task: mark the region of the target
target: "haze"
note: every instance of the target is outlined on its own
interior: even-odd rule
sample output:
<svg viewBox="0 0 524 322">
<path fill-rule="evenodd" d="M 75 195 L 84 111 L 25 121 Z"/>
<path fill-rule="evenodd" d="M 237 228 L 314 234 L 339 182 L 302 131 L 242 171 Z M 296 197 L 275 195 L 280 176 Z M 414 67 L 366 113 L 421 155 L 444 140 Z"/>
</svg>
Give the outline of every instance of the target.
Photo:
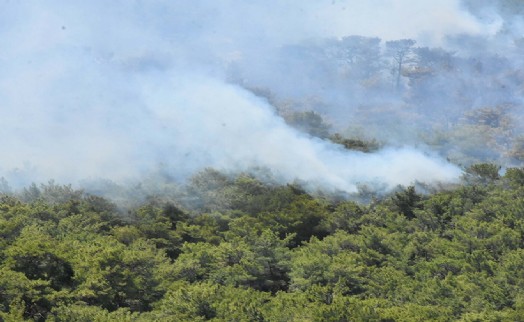
<svg viewBox="0 0 524 322">
<path fill-rule="evenodd" d="M 385 126 L 382 130 L 389 138 L 383 150 L 370 154 L 345 150 L 338 145 L 303 133 L 287 125 L 266 98 L 253 94 L 251 87 L 268 88 L 280 99 L 316 94 L 328 104 L 323 112 L 334 125 L 340 127 L 354 119 L 352 106 L 379 99 L 394 104 L 400 99 L 387 90 L 372 97 L 326 82 L 313 78 L 306 85 L 300 72 L 283 75 L 278 61 L 288 61 L 282 50 L 289 46 L 355 35 L 380 38 L 384 41 L 407 38 L 415 39 L 420 46 L 458 48 L 453 40 L 461 36 L 494 39 L 502 25 L 502 18 L 494 14 L 491 19 L 470 12 L 458 1 L 303 1 L 159 1 L 1 1 L 0 6 L 0 133 L 3 151 L 0 157 L 0 175 L 16 188 L 52 179 L 65 183 L 76 183 L 81 180 L 101 178 L 119 181 L 138 178 L 161 167 L 173 177 L 185 178 L 206 167 L 229 171 L 245 171 L 257 167 L 269 168 L 283 182 L 301 180 L 323 188 L 353 192 L 358 184 L 373 184 L 390 187 L 418 182 L 451 182 L 459 177 L 461 170 L 415 139 L 404 140 L 407 134 Z"/>
</svg>

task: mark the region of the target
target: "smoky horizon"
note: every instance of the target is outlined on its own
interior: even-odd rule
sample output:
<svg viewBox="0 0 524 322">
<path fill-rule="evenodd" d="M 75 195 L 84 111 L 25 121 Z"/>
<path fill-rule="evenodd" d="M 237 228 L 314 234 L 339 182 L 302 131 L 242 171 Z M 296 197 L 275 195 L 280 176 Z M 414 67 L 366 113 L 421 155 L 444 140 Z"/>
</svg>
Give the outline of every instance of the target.
<svg viewBox="0 0 524 322">
<path fill-rule="evenodd" d="M 355 193 L 362 184 L 382 191 L 418 183 L 436 184 L 457 183 L 465 166 L 486 161 L 506 167 L 522 167 L 524 159 L 523 109 L 524 77 L 522 4 L 509 10 L 507 1 L 447 0 L 433 3 L 411 0 L 393 1 L 312 0 L 300 1 L 135 1 L 45 1 L 0 1 L 0 105 L 0 134 L 3 150 L 0 159 L 0 176 L 15 189 L 50 180 L 79 187 L 101 179 L 121 183 L 145 179 L 157 173 L 181 182 L 208 168 L 230 173 L 250 173 L 262 180 L 268 175 L 279 183 L 301 182 L 310 189 Z"/>
</svg>

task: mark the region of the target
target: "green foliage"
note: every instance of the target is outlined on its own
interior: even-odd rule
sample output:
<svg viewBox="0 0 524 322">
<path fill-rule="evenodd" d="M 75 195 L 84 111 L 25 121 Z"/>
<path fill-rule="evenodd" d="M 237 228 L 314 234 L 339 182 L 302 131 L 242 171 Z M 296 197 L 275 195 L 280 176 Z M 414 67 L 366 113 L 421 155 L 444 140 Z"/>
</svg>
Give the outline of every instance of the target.
<svg viewBox="0 0 524 322">
<path fill-rule="evenodd" d="M 479 164 L 474 164 L 466 168 L 464 178 L 468 183 L 473 184 L 480 184 L 484 185 L 489 184 L 494 182 L 500 178 L 499 172 L 501 167 L 494 164 L 486 163 L 481 163 Z"/>
<path fill-rule="evenodd" d="M 54 309 L 48 321 L 61 322 L 114 322 L 121 322 L 134 321 L 138 320 L 138 314 L 131 313 L 128 308 L 122 308 L 111 312 L 96 306 L 90 306 L 83 304 L 71 304 L 73 305 L 61 306 Z"/>
<path fill-rule="evenodd" d="M 494 164 L 477 164 L 467 169 L 465 185 L 423 196 L 412 187 L 402 188 L 367 205 L 346 201 L 331 201 L 312 196 L 294 185 L 265 184 L 250 175 L 231 177 L 209 170 L 194 178 L 189 187 L 202 199 L 200 203 L 190 198 L 187 210 L 176 200 L 150 198 L 123 216 L 109 200 L 54 185 L 29 187 L 21 198 L 2 194 L 0 201 L 0 320 L 11 321 L 392 321 L 484 321 L 518 321 L 524 313 L 524 194 L 522 168 L 509 168 L 502 177 Z"/>
<path fill-rule="evenodd" d="M 507 168 L 503 178 L 507 183 L 508 184 L 514 188 L 523 187 L 524 185 L 524 169 L 522 168 Z"/>
<path fill-rule="evenodd" d="M 421 201 L 421 197 L 417 194 L 414 187 L 411 186 L 404 190 L 405 191 L 396 192 L 393 198 L 393 202 L 396 207 L 398 211 L 409 219 L 413 219 L 415 216 L 415 209 L 419 208 L 419 202 Z"/>
<path fill-rule="evenodd" d="M 317 137 L 324 139 L 329 137 L 329 131 L 331 126 L 325 122 L 321 115 L 311 110 L 306 111 L 297 111 L 286 113 L 284 116 L 285 121 L 291 126 L 296 128 L 312 136 Z"/>
<path fill-rule="evenodd" d="M 341 145 L 345 148 L 349 150 L 354 150 L 368 153 L 376 151 L 380 148 L 380 144 L 375 140 L 365 141 L 367 140 L 358 139 L 346 138 L 338 133 L 334 134 L 328 138 L 333 142 Z"/>
<path fill-rule="evenodd" d="M 355 233 L 359 230 L 361 225 L 360 221 L 364 214 L 365 213 L 361 206 L 354 202 L 348 201 L 347 202 L 343 202 L 337 205 L 335 209 L 329 215 L 324 217 L 320 225 L 323 229 L 329 233 L 333 233 L 338 230 L 343 230 L 351 233 Z"/>
</svg>

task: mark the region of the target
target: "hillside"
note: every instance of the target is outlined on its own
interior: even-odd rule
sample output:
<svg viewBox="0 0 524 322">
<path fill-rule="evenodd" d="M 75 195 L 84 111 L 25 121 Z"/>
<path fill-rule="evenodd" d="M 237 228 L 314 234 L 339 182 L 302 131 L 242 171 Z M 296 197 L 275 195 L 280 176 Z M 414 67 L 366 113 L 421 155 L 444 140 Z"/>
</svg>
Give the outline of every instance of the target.
<svg viewBox="0 0 524 322">
<path fill-rule="evenodd" d="M 109 200 L 52 183 L 29 187 L 19 194 L 3 195 L 0 202 L 0 316 L 6 321 L 200 321 L 418 321 L 422 320 L 451 321 L 517 320 L 523 315 L 524 281 L 524 169 L 510 168 L 501 178 L 496 174 L 498 168 L 490 164 L 479 164 L 468 169 L 461 185 L 421 195 L 414 187 L 399 188 L 387 196 L 373 198 L 370 204 L 314 197 L 294 185 L 267 185 L 245 174 L 232 178 L 211 170 L 199 174 L 186 189 L 200 196 L 201 203 L 185 209 L 177 200 L 153 197 L 132 209 L 120 209 Z"/>
</svg>

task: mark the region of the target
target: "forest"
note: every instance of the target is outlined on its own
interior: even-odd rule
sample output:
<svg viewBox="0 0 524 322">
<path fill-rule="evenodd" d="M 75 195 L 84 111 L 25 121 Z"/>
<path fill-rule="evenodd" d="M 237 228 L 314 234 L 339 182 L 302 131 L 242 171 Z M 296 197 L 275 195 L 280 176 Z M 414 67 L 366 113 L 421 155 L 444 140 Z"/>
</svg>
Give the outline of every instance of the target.
<svg viewBox="0 0 524 322">
<path fill-rule="evenodd" d="M 467 167 L 460 183 L 437 191 L 421 193 L 413 186 L 401 187 L 385 196 L 372 196 L 369 204 L 308 193 L 295 184 L 280 185 L 264 183 L 247 174 L 230 177 L 210 168 L 198 173 L 184 186 L 165 186 L 163 195 L 153 196 L 136 205 L 118 206 L 107 199 L 52 182 L 31 186 L 16 194 L 3 194 L 0 201 L 0 317 L 6 321 L 345 321 L 519 321 L 524 314 L 524 168 L 508 168 L 502 176 L 497 165 L 482 163 Z"/>
<path fill-rule="evenodd" d="M 524 321 L 524 36 L 524 2 L 516 0 L 368 1 L 339 0 L 253 1 L 52 1 L 47 3 L 0 1 L 0 40 L 7 45 L 0 50 L 0 134 L 3 151 L 0 155 L 0 321 L 110 322 L 127 321 Z"/>
<path fill-rule="evenodd" d="M 249 71 L 249 67 L 238 67 L 235 81 L 258 95 L 267 99 L 288 124 L 310 135 L 325 139 L 335 134 L 335 143 L 341 143 L 341 136 L 351 140 L 374 141 L 375 150 L 384 145 L 412 145 L 425 146 L 457 164 L 468 165 L 477 162 L 495 162 L 502 165 L 521 165 L 523 160 L 522 150 L 524 146 L 522 105 L 522 84 L 524 80 L 522 60 L 514 56 L 523 49 L 519 46 L 492 50 L 495 45 L 486 40 L 463 35 L 452 41 L 469 44 L 474 42 L 478 51 L 466 46 L 458 50 L 419 46 L 414 39 L 384 41 L 377 37 L 349 36 L 338 39 L 323 39 L 285 47 L 276 55 L 280 72 L 270 71 L 278 76 L 278 82 L 295 84 L 292 89 L 274 84 L 275 80 L 266 75 Z M 245 70 L 245 76 L 238 70 Z"/>
</svg>

